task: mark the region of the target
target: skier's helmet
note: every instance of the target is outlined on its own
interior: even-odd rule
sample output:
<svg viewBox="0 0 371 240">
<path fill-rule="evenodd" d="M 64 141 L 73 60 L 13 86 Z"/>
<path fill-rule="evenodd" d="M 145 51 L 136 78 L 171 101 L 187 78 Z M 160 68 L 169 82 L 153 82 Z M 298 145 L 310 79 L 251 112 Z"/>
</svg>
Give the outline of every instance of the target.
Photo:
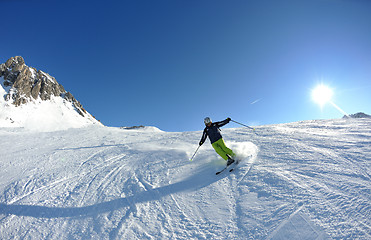
<svg viewBox="0 0 371 240">
<path fill-rule="evenodd" d="M 205 117 L 207 118 L 204 118 L 204 121 L 205 125 L 209 125 L 207 124 L 212 123 L 212 121 L 209 117 Z"/>
</svg>

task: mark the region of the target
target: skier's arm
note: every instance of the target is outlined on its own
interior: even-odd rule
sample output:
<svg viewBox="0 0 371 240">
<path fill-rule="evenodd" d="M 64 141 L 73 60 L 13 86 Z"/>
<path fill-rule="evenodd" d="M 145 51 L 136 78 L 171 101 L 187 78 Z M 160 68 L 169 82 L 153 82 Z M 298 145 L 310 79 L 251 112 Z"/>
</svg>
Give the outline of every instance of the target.
<svg viewBox="0 0 371 240">
<path fill-rule="evenodd" d="M 215 122 L 215 123 L 217 127 L 221 127 L 229 123 L 231 119 L 229 118 L 228 118 L 224 120 L 219 122 Z"/>
<path fill-rule="evenodd" d="M 199 146 L 201 146 L 205 141 L 207 137 L 207 134 L 206 127 L 203 132 L 202 138 L 201 139 L 199 143 Z"/>
</svg>

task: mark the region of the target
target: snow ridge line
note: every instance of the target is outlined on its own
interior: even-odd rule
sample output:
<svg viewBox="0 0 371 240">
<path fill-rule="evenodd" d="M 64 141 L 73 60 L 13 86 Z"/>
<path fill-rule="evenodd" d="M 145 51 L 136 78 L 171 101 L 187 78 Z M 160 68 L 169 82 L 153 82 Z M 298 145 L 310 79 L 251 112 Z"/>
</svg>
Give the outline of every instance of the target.
<svg viewBox="0 0 371 240">
<path fill-rule="evenodd" d="M 13 204 L 19 201 L 32 194 L 36 193 L 40 191 L 49 189 L 60 183 L 62 183 L 74 178 L 76 178 L 76 176 L 72 176 L 74 177 L 66 178 L 62 178 L 55 181 L 47 185 L 41 186 L 41 187 L 31 191 L 21 196 L 13 198 L 12 200 L 7 203 L 8 204 Z"/>
<path fill-rule="evenodd" d="M 290 222 L 293 226 L 293 227 L 297 233 L 303 237 L 306 233 L 300 232 L 304 230 L 303 229 L 299 229 L 295 226 L 295 222 L 293 222 L 293 218 L 299 214 L 300 218 L 304 220 L 306 224 L 310 227 L 311 231 L 316 234 L 316 238 L 314 239 L 324 239 L 326 238 L 325 234 L 320 232 L 314 228 L 313 229 L 313 225 L 309 222 L 308 221 L 306 216 L 299 213 L 306 207 L 304 204 L 300 206 L 292 213 L 291 213 L 289 217 L 282 221 L 279 225 L 266 239 L 276 239 L 276 235 L 279 240 L 283 237 L 278 233 Z M 298 237 L 298 236 L 299 235 L 295 236 Z"/>
<path fill-rule="evenodd" d="M 304 205 L 300 206 L 299 206 L 297 210 L 296 210 L 292 213 L 290 215 L 287 219 L 283 220 L 279 225 L 267 238 L 267 239 L 271 239 L 277 235 L 277 234 L 284 226 L 286 224 L 299 212 L 304 208 Z"/>
<path fill-rule="evenodd" d="M 249 173 L 250 172 L 255 161 L 256 160 L 254 160 L 250 162 L 247 170 L 246 173 L 244 173 L 242 177 L 238 180 L 236 185 L 239 186 L 237 185 L 241 185 L 240 184 Z"/>
<path fill-rule="evenodd" d="M 238 181 L 236 185 L 236 186 L 240 185 L 240 184 L 250 172 L 252 168 L 256 161 L 259 154 L 259 147 L 254 144 L 253 147 L 255 147 L 251 150 L 254 151 L 246 158 L 247 160 L 248 168 L 246 172 L 244 174 Z"/>
</svg>

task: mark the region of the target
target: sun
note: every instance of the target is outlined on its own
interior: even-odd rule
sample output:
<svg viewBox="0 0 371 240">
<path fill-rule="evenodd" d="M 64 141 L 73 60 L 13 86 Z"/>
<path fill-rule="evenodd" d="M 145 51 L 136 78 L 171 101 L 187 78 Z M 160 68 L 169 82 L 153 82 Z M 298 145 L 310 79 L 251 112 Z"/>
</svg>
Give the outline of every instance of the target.
<svg viewBox="0 0 371 240">
<path fill-rule="evenodd" d="M 332 98 L 333 94 L 333 90 L 327 86 L 322 84 L 320 84 L 312 90 L 312 100 L 321 106 L 321 107 L 328 102 L 330 102 Z"/>
</svg>

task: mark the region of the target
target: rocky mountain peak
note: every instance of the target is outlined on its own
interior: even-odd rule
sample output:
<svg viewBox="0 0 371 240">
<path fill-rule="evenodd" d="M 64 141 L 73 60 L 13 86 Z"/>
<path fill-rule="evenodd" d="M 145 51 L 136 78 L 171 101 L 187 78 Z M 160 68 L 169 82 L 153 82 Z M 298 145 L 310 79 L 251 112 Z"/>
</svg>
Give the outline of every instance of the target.
<svg viewBox="0 0 371 240">
<path fill-rule="evenodd" d="M 19 106 L 28 102 L 39 99 L 44 100 L 50 100 L 53 96 L 62 98 L 72 103 L 76 110 L 81 116 L 85 116 L 87 114 L 86 110 L 82 107 L 81 103 L 76 100 L 70 92 L 65 91 L 62 85 L 57 82 L 55 78 L 42 71 L 26 65 L 24 59 L 20 56 L 18 56 L 9 58 L 4 64 L 0 64 L 0 78 L 3 78 L 3 86 L 7 91 L 3 98 L 16 106 Z"/>
<path fill-rule="evenodd" d="M 346 115 L 343 116 L 343 118 L 371 118 L 371 115 L 366 114 L 362 112 L 357 112 L 359 113 L 352 114 L 348 116 Z"/>
</svg>

